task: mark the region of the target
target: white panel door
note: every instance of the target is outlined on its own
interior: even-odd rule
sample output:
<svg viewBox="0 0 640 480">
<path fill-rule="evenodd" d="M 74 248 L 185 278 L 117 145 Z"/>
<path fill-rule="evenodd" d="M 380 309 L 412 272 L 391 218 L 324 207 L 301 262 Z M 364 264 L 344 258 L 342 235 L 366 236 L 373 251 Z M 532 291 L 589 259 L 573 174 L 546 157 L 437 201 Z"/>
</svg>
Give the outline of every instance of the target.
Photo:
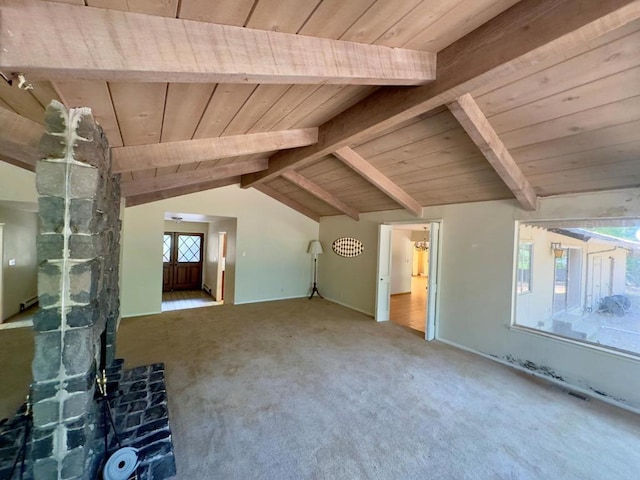
<svg viewBox="0 0 640 480">
<path fill-rule="evenodd" d="M 430 341 L 435 339 L 436 321 L 436 312 L 437 304 L 436 300 L 438 291 L 438 269 L 439 247 L 439 230 L 440 224 L 437 222 L 431 222 L 430 227 L 429 262 L 427 303 L 427 319 L 425 327 L 425 339 Z"/>
<path fill-rule="evenodd" d="M 378 253 L 376 298 L 375 321 L 388 321 L 390 316 L 390 298 L 391 276 L 391 258 L 392 236 L 392 225 L 379 225 Z"/>
</svg>

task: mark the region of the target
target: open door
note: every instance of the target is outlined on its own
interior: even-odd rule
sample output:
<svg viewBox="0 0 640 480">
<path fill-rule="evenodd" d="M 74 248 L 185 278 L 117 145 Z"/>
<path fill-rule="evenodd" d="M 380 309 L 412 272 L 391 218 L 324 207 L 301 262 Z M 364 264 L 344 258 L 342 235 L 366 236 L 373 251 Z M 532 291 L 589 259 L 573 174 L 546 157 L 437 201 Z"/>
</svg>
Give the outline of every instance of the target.
<svg viewBox="0 0 640 480">
<path fill-rule="evenodd" d="M 436 321 L 436 311 L 437 305 L 436 301 L 438 285 L 438 269 L 439 247 L 439 228 L 440 224 L 437 221 L 430 223 L 430 239 L 428 285 L 425 337 L 426 341 L 431 341 L 435 339 Z"/>
<path fill-rule="evenodd" d="M 379 225 L 378 253 L 376 298 L 375 321 L 388 321 L 390 317 L 391 272 L 391 256 L 392 234 L 393 227 L 390 225 Z"/>
</svg>

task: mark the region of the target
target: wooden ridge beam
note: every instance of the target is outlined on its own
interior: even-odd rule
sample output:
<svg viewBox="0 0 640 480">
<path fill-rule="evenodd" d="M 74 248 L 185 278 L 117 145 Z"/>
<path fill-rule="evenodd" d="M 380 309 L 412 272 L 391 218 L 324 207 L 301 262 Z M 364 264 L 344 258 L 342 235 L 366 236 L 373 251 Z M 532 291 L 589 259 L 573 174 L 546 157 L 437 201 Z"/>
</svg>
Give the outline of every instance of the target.
<svg viewBox="0 0 640 480">
<path fill-rule="evenodd" d="M 257 133 L 202 139 L 112 148 L 114 173 L 121 173 L 200 162 L 210 160 L 262 153 L 314 144 L 318 139 L 318 128 L 308 128 L 271 132 Z"/>
<path fill-rule="evenodd" d="M 432 53 L 225 25 L 35 0 L 0 0 L 0 15 L 3 25 L 0 34 L 0 68 L 6 71 L 28 73 L 30 79 L 92 79 L 131 82 L 270 83 L 286 84 L 307 83 L 382 85 L 419 85 L 434 79 L 436 55 Z"/>
<path fill-rule="evenodd" d="M 287 206 L 296 211 L 308 217 L 317 222 L 320 222 L 320 215 L 296 201 L 290 198 L 265 184 L 260 184 L 255 186 L 255 189 Z"/>
<path fill-rule="evenodd" d="M 535 211 L 537 207 L 537 196 L 533 188 L 484 115 L 471 95 L 465 94 L 447 105 L 449 109 L 472 140 L 478 147 L 497 173 L 514 195 L 524 209 L 530 211 Z"/>
<path fill-rule="evenodd" d="M 288 170 L 282 174 L 285 179 L 304 190 L 338 210 L 342 212 L 355 220 L 359 220 L 359 212 L 318 185 L 293 170 Z"/>
<path fill-rule="evenodd" d="M 512 7 L 438 53 L 437 79 L 429 84 L 412 88 L 391 88 L 381 89 L 327 122 L 320 127 L 320 141 L 315 145 L 272 155 L 268 171 L 242 176 L 243 188 L 274 178 L 289 169 L 298 169 L 316 161 L 344 146 L 353 146 L 368 140 L 381 132 L 454 100 L 461 95 L 483 86 L 504 84 L 516 76 L 537 71 L 542 65 L 561 60 L 571 51 L 585 47 L 595 38 L 640 18 L 640 0 L 608 0 L 603 2 L 578 0 L 521 0 Z"/>
<path fill-rule="evenodd" d="M 0 107 L 0 160 L 30 171 L 35 171 L 36 162 L 40 157 L 39 145 L 41 138 L 45 131 L 43 126 L 17 114 Z"/>
<path fill-rule="evenodd" d="M 343 147 L 332 153 L 340 160 L 388 196 L 414 215 L 420 217 L 422 214 L 422 207 L 420 203 L 362 157 L 350 147 Z"/>
<path fill-rule="evenodd" d="M 241 177 L 237 176 L 220 180 L 208 181 L 192 185 L 177 187 L 161 191 L 137 195 L 133 195 L 125 198 L 125 207 L 131 207 L 149 203 L 175 197 L 222 187 L 239 183 Z"/>
<path fill-rule="evenodd" d="M 234 162 L 223 166 L 196 170 L 156 177 L 144 178 L 121 183 L 121 189 L 122 195 L 126 197 L 136 195 L 192 185 L 196 185 L 206 181 L 220 180 L 266 169 L 269 161 L 265 158 L 260 158 L 256 159 L 249 159 L 244 161 Z"/>
</svg>

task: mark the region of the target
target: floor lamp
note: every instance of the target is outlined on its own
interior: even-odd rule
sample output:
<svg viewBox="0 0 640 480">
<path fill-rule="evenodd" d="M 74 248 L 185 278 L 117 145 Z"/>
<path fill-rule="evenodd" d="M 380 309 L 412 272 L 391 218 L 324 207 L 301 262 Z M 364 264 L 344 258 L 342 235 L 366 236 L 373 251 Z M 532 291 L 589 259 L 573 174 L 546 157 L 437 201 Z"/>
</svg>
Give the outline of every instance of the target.
<svg viewBox="0 0 640 480">
<path fill-rule="evenodd" d="M 313 255 L 314 265 L 314 277 L 313 286 L 311 294 L 309 298 L 310 300 L 316 292 L 320 298 L 323 298 L 320 293 L 317 287 L 317 258 L 318 254 L 323 254 L 323 249 L 321 244 L 318 240 L 314 240 L 309 243 L 307 253 L 311 253 Z"/>
</svg>

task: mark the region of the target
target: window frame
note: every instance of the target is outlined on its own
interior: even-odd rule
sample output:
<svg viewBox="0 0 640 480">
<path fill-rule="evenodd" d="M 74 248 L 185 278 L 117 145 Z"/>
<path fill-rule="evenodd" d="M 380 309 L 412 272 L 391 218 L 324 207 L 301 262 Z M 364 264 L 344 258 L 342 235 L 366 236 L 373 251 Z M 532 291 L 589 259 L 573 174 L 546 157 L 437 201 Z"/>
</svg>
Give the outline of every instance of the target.
<svg viewBox="0 0 640 480">
<path fill-rule="evenodd" d="M 518 247 L 516 259 L 516 279 L 515 292 L 517 296 L 519 296 L 533 293 L 533 270 L 534 248 L 534 242 L 531 240 L 518 240 Z M 523 246 L 528 246 L 529 254 L 529 263 L 527 269 L 520 269 L 520 257 Z M 521 276 L 520 272 L 529 271 L 527 286 L 528 284 L 528 290 L 519 290 L 522 283 Z"/>
</svg>

